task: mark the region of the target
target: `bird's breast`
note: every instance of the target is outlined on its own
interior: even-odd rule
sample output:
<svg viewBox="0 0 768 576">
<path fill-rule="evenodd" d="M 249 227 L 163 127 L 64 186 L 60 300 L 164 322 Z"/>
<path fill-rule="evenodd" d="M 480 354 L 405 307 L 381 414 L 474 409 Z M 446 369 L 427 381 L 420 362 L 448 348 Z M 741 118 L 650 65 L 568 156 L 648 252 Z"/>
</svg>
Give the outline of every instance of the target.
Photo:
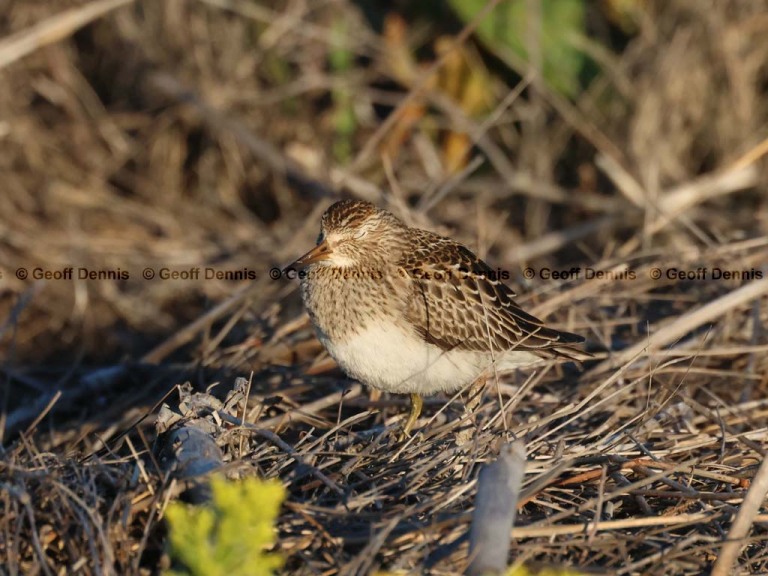
<svg viewBox="0 0 768 576">
<path fill-rule="evenodd" d="M 379 269 L 339 268 L 324 266 L 313 266 L 308 269 L 306 277 L 301 281 L 301 291 L 304 304 L 321 339 L 327 338 L 336 341 L 345 341 L 368 327 L 384 321 L 391 321 L 403 312 L 405 305 L 395 278 L 391 272 Z"/>
</svg>

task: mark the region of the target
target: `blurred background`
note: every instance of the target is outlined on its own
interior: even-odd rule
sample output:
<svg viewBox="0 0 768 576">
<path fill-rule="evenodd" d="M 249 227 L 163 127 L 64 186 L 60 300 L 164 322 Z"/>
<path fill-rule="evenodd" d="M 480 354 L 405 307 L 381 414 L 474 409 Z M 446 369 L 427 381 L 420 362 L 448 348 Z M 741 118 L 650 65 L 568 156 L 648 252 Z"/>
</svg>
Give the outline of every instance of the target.
<svg viewBox="0 0 768 576">
<path fill-rule="evenodd" d="M 175 360 L 227 365 L 226 353 L 270 340 L 286 321 L 301 321 L 295 282 L 270 279 L 269 270 L 289 262 L 314 244 L 322 211 L 338 196 L 364 198 L 390 209 L 410 223 L 453 236 L 511 275 L 516 290 L 537 302 L 567 283 L 522 275 L 524 267 L 610 266 L 666 258 L 698 265 L 715 257 L 748 270 L 765 262 L 764 243 L 748 243 L 768 233 L 765 155 L 768 127 L 768 0 L 616 0 L 274 1 L 228 0 L 104 1 L 0 0 L 0 339 L 7 411 L 81 368 L 133 361 Z M 590 293 L 585 310 L 552 309 L 560 323 L 581 331 L 649 301 L 645 294 L 664 287 L 641 282 L 615 289 L 610 307 Z M 144 269 L 184 272 L 196 268 L 243 273 L 235 279 L 146 279 Z M 587 335 L 605 349 L 642 338 L 642 316 L 624 327 L 626 342 L 617 341 L 617 323 Z M 302 358 L 284 350 L 267 358 L 233 354 L 229 364 L 239 369 Z M 224 302 L 225 309 L 191 335 L 158 353 L 156 347 Z M 700 283 L 679 300 L 696 301 L 735 285 L 707 288 Z M 74 278 L 35 278 L 33 272 L 62 273 L 72 267 Z M 717 252 L 714 247 L 745 241 L 744 250 Z M 79 269 L 118 276 L 80 278 Z"/>
<path fill-rule="evenodd" d="M 156 458 L 158 400 L 178 404 L 177 383 L 226 394 L 237 376 L 251 377 L 242 409 L 245 426 L 216 423 L 228 473 L 279 479 L 289 494 L 277 521 L 287 574 L 363 574 L 375 564 L 415 573 L 460 574 L 468 562 L 467 539 L 478 466 L 497 458 L 501 438 L 526 438 L 528 461 L 517 526 L 534 530 L 516 543 L 514 558 L 627 574 L 708 574 L 723 540 L 742 542 L 728 527 L 768 447 L 768 161 L 768 0 L 0 0 L 0 434 L 2 493 L 0 552 L 12 573 L 146 574 L 168 567 L 164 506 L 178 494 Z M 293 281 L 279 271 L 315 244 L 323 210 L 340 197 L 364 198 L 390 210 L 410 224 L 454 237 L 507 274 L 521 306 L 557 327 L 584 335 L 595 359 L 580 370 L 568 364 L 495 381 L 469 421 L 461 399 L 428 398 L 420 434 L 403 445 L 392 433 L 408 401 L 400 395 L 377 397 L 339 372 L 313 335 Z M 742 569 L 766 574 L 765 513 L 742 548 Z M 459 430 L 474 438 L 467 450 L 456 442 Z"/>
</svg>

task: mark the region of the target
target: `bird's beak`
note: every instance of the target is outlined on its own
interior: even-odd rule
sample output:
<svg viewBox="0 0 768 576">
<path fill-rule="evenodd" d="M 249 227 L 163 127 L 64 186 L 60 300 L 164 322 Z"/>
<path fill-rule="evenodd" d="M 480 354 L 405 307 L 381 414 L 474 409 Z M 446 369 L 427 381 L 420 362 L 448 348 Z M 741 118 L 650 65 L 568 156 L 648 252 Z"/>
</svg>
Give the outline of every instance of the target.
<svg viewBox="0 0 768 576">
<path fill-rule="evenodd" d="M 303 268 L 311 264 L 321 261 L 327 260 L 331 257 L 332 251 L 326 239 L 324 240 L 307 253 L 288 266 L 287 268 L 295 268 L 293 269 Z"/>
</svg>

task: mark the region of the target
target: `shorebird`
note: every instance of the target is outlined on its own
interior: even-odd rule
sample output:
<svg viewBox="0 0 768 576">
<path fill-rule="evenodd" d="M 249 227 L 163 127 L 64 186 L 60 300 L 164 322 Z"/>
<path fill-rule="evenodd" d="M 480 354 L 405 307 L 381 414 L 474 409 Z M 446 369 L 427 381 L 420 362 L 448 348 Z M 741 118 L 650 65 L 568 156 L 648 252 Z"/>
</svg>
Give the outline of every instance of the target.
<svg viewBox="0 0 768 576">
<path fill-rule="evenodd" d="M 402 431 L 408 437 L 422 410 L 423 396 L 440 392 L 453 393 L 471 385 L 482 385 L 489 373 L 510 371 L 549 359 L 581 361 L 591 357 L 577 346 L 584 338 L 572 333 L 555 330 L 525 311 L 513 300 L 515 293 L 498 278 L 499 274 L 462 244 L 432 232 L 410 227 L 387 211 L 361 200 L 340 200 L 328 208 L 322 216 L 320 234 L 315 247 L 287 268 L 300 269 L 302 299 L 320 341 L 341 368 L 351 377 L 371 387 L 391 393 L 410 394 L 411 409 Z"/>
</svg>

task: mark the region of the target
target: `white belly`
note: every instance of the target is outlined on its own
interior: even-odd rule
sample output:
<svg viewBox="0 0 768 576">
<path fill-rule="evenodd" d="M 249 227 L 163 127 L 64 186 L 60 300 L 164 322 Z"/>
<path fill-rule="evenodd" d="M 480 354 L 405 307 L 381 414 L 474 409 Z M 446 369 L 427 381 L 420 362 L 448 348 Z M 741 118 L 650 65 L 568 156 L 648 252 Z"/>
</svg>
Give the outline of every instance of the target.
<svg viewBox="0 0 768 576">
<path fill-rule="evenodd" d="M 470 384 L 485 370 L 493 367 L 488 355 L 466 351 L 445 351 L 425 342 L 415 334 L 410 334 L 392 323 L 382 323 L 367 328 L 344 342 L 332 342 L 319 331 L 319 337 L 330 354 L 347 374 L 370 386 L 384 391 L 400 393 L 416 393 L 427 395 L 443 391 L 453 393 Z M 504 371 L 531 364 L 540 359 L 531 353 L 512 351 L 496 359 L 497 371 Z"/>
</svg>

